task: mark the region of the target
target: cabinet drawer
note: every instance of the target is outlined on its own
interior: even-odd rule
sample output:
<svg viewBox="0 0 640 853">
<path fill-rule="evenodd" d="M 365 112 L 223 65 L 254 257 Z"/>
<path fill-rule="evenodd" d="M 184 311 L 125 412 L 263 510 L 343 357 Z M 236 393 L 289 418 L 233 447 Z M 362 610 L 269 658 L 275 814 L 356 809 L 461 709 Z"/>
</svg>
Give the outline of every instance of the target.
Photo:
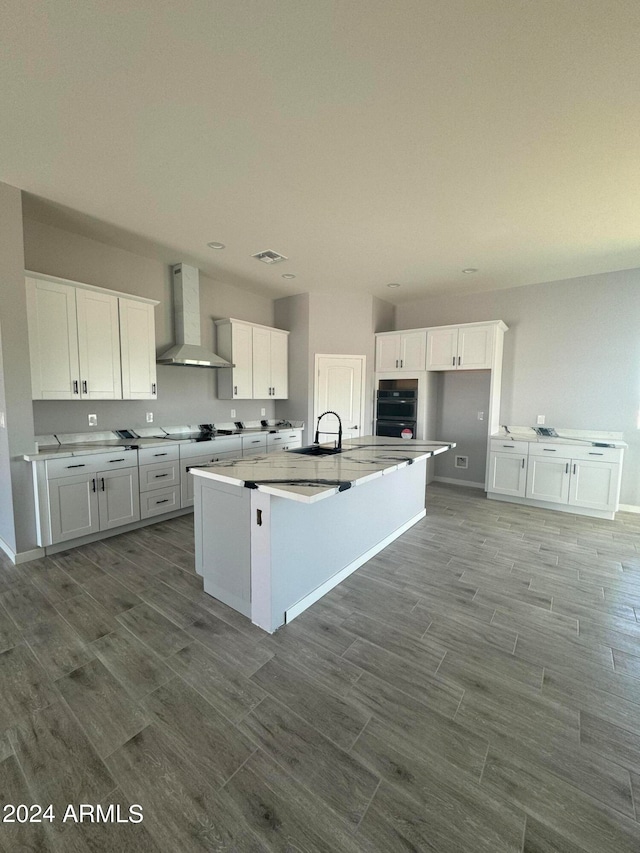
<svg viewBox="0 0 640 853">
<path fill-rule="evenodd" d="M 267 446 L 267 434 L 254 434 L 254 435 L 242 437 L 242 452 L 243 456 L 249 454 L 266 452 Z"/>
<path fill-rule="evenodd" d="M 569 459 L 573 456 L 573 452 L 576 448 L 572 446 L 564 444 L 556 444 L 549 442 L 529 442 L 529 456 L 539 456 L 548 458 L 559 457 Z"/>
<path fill-rule="evenodd" d="M 603 462 L 622 463 L 623 448 L 608 448 L 589 446 L 585 445 L 580 447 L 573 446 L 569 448 L 571 458 L 577 460 L 581 460 L 597 462 Z"/>
<path fill-rule="evenodd" d="M 221 453 L 231 453 L 235 452 L 239 457 L 242 453 L 242 440 L 239 435 L 238 437 L 221 438 L 203 442 L 196 442 L 189 444 L 184 444 L 180 445 L 180 461 L 202 456 L 208 454 L 215 455 Z"/>
<path fill-rule="evenodd" d="M 513 441 L 506 439 L 491 439 L 490 452 L 511 453 L 515 455 L 527 455 L 529 451 L 529 442 L 525 441 Z"/>
<path fill-rule="evenodd" d="M 301 442 L 301 431 L 283 431 L 275 434 L 269 433 L 266 438 L 267 442 L 267 448 L 275 450 L 285 445 L 290 446 L 296 442 Z"/>
<path fill-rule="evenodd" d="M 128 467 L 137 466 L 138 455 L 136 450 L 116 450 L 108 453 L 101 453 L 56 459 L 46 461 L 46 473 L 47 479 L 69 476 L 75 474 L 86 474 Z"/>
<path fill-rule="evenodd" d="M 150 492 L 142 493 L 140 497 L 140 509 L 142 518 L 146 518 L 174 510 L 180 508 L 180 490 L 178 486 L 164 489 L 157 489 Z"/>
<path fill-rule="evenodd" d="M 139 472 L 140 478 L 140 491 L 145 492 L 160 488 L 166 488 L 180 484 L 180 462 L 177 460 L 168 462 L 160 462 L 156 464 L 140 466 Z"/>
<path fill-rule="evenodd" d="M 138 452 L 139 453 L 139 465 L 173 461 L 179 459 L 179 447 L 176 443 L 171 445 L 154 447 L 141 448 Z"/>
</svg>

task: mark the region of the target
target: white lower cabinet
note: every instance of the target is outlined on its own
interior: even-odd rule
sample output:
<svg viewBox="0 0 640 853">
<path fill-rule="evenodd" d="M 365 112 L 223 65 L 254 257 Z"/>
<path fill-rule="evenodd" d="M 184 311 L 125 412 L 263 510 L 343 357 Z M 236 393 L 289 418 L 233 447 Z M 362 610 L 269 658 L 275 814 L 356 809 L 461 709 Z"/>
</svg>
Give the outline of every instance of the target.
<svg viewBox="0 0 640 853">
<path fill-rule="evenodd" d="M 194 505 L 194 477 L 189 474 L 190 468 L 204 466 L 210 463 L 232 458 L 237 458 L 241 456 L 241 452 L 239 451 L 226 451 L 188 458 L 182 461 L 181 482 L 181 507 Z"/>
<path fill-rule="evenodd" d="M 489 497 L 510 497 L 521 502 L 565 510 L 611 518 L 618 508 L 623 454 L 623 448 L 598 448 L 585 443 L 578 445 L 514 441 L 510 442 L 493 439 L 491 443 L 488 471 L 487 493 Z"/>
<path fill-rule="evenodd" d="M 47 464 L 46 490 L 48 515 L 45 530 L 40 532 L 44 544 L 55 544 L 140 520 L 138 468 L 130 465 L 133 460 L 137 463 L 137 451 L 124 451 L 121 455 L 110 458 L 79 457 L 71 459 L 55 460 Z M 98 466 L 102 465 L 111 465 L 106 469 Z M 99 454 L 104 457 L 109 454 Z"/>
<path fill-rule="evenodd" d="M 267 434 L 261 433 L 242 437 L 242 457 L 265 454 L 267 451 Z"/>
<path fill-rule="evenodd" d="M 269 433 L 266 437 L 266 446 L 267 452 L 278 451 L 284 451 L 294 449 L 302 445 L 301 430 L 295 430 L 290 432 Z"/>
<path fill-rule="evenodd" d="M 488 490 L 496 493 L 524 497 L 525 493 L 527 474 L 527 454 L 511 454 L 507 452 L 493 452 L 490 458 L 489 484 Z"/>
</svg>

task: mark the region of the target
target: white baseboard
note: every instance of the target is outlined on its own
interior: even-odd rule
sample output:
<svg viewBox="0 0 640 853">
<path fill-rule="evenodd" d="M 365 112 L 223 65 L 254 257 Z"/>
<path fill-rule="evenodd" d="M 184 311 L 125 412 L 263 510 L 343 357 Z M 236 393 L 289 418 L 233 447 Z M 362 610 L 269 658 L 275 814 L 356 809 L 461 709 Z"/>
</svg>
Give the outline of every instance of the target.
<svg viewBox="0 0 640 853">
<path fill-rule="evenodd" d="M 15 552 L 4 540 L 0 538 L 0 549 L 6 553 L 9 558 L 15 565 L 27 562 L 45 556 L 45 552 L 44 548 L 37 548 L 21 552 Z"/>
<path fill-rule="evenodd" d="M 619 504 L 619 511 L 623 512 L 636 513 L 640 513 L 640 506 L 633 505 Z"/>
<path fill-rule="evenodd" d="M 462 480 L 461 479 L 436 476 L 431 481 L 458 486 L 464 486 L 472 488 L 485 489 L 485 485 L 484 482 L 478 482 Z"/>
<path fill-rule="evenodd" d="M 290 622 L 360 567 L 419 521 L 426 516 L 426 508 L 410 519 L 374 546 L 331 577 L 310 593 L 302 598 L 285 612 L 285 625 Z"/>
</svg>

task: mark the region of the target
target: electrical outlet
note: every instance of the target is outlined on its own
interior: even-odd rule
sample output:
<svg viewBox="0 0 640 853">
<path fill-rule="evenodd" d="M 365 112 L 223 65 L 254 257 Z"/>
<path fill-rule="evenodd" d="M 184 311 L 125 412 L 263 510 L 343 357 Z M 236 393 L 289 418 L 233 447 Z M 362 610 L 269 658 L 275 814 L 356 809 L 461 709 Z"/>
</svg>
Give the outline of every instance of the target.
<svg viewBox="0 0 640 853">
<path fill-rule="evenodd" d="M 230 415 L 232 419 L 236 417 L 236 411 L 235 409 L 231 409 L 230 411 Z"/>
<path fill-rule="evenodd" d="M 146 415 L 146 422 L 149 423 L 153 423 L 154 415 L 153 417 L 153 412 L 147 412 Z"/>
<path fill-rule="evenodd" d="M 265 408 L 261 408 L 261 416 L 265 416 L 266 414 L 266 410 Z"/>
<path fill-rule="evenodd" d="M 537 423 L 538 425 L 542 425 L 545 424 L 545 415 L 538 415 L 537 418 Z"/>
<path fill-rule="evenodd" d="M 97 414 L 89 414 L 88 417 L 88 426 L 93 427 L 97 426 Z"/>
<path fill-rule="evenodd" d="M 484 419 L 484 412 L 480 411 L 479 410 L 477 414 L 477 418 L 479 421 L 483 421 Z"/>
<path fill-rule="evenodd" d="M 459 455 L 460 456 L 455 456 L 454 467 L 457 468 L 467 469 L 469 460 L 467 456 Z"/>
</svg>

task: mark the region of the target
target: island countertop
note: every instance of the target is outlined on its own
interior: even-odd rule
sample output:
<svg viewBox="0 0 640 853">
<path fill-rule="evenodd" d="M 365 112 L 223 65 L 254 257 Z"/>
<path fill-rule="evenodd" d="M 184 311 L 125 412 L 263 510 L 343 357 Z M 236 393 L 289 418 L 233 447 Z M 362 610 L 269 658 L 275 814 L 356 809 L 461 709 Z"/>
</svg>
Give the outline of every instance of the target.
<svg viewBox="0 0 640 853">
<path fill-rule="evenodd" d="M 232 485 L 255 489 L 272 495 L 306 503 L 313 503 L 382 476 L 418 461 L 442 453 L 455 447 L 455 443 L 440 441 L 406 440 L 399 438 L 372 436 L 365 436 L 343 441 L 342 452 L 324 456 L 308 456 L 292 450 L 251 457 L 227 460 L 191 469 L 193 475 L 208 478 Z"/>
</svg>

